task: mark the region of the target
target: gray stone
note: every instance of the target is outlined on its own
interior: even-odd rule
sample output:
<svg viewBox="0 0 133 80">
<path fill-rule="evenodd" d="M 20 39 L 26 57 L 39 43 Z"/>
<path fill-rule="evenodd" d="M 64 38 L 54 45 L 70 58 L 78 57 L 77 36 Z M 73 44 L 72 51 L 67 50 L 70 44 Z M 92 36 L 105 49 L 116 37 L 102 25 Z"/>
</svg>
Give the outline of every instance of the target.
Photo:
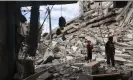
<svg viewBox="0 0 133 80">
<path fill-rule="evenodd" d="M 115 54 L 115 56 L 116 56 L 129 59 L 130 57 L 130 55 L 126 54 Z"/>
<path fill-rule="evenodd" d="M 93 43 L 91 44 L 96 44 L 97 41 L 95 41 L 97 40 L 92 37 L 88 36 L 85 37 L 86 40 L 89 40 Z"/>
<path fill-rule="evenodd" d="M 52 61 L 53 66 L 54 65 L 56 65 L 60 64 L 59 60 L 56 59 Z"/>
<path fill-rule="evenodd" d="M 43 79 L 44 80 L 50 77 L 52 75 L 50 73 L 46 72 L 45 73 L 38 77 L 38 79 Z"/>
<path fill-rule="evenodd" d="M 76 46 L 72 46 L 73 51 L 76 52 L 77 48 Z"/>
<path fill-rule="evenodd" d="M 115 55 L 115 61 L 123 62 L 127 62 L 125 61 L 127 60 L 121 57 L 116 57 Z"/>
<path fill-rule="evenodd" d="M 66 56 L 66 60 L 72 60 L 74 58 L 71 56 Z"/>
<path fill-rule="evenodd" d="M 84 64 L 83 68 L 86 72 L 87 74 L 91 74 L 96 71 L 97 71 L 97 70 L 100 65 L 100 63 L 96 61 L 95 61 L 88 63 Z"/>
<path fill-rule="evenodd" d="M 85 74 L 81 74 L 77 80 L 93 80 L 93 78 L 92 77 Z"/>
<path fill-rule="evenodd" d="M 85 34 L 81 34 L 80 33 L 79 38 L 84 38 L 85 36 Z"/>
<path fill-rule="evenodd" d="M 101 62 L 105 62 L 107 60 L 103 58 L 96 58 L 96 61 Z"/>
</svg>

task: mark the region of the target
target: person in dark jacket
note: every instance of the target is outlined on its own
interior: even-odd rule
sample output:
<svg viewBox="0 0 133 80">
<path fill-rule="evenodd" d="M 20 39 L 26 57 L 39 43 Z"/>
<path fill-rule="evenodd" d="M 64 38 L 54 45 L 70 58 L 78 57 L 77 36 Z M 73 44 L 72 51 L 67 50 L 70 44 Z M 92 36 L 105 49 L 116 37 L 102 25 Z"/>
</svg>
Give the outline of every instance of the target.
<svg viewBox="0 0 133 80">
<path fill-rule="evenodd" d="M 115 47 L 113 41 L 113 36 L 110 36 L 108 39 L 108 41 L 105 46 L 105 50 L 107 58 L 107 64 L 110 65 L 110 59 L 112 64 L 113 68 L 115 65 L 114 54 L 115 56 Z"/>
<path fill-rule="evenodd" d="M 88 59 L 91 63 L 92 57 L 92 52 L 93 46 L 91 45 L 91 41 L 87 41 L 87 61 Z"/>
</svg>

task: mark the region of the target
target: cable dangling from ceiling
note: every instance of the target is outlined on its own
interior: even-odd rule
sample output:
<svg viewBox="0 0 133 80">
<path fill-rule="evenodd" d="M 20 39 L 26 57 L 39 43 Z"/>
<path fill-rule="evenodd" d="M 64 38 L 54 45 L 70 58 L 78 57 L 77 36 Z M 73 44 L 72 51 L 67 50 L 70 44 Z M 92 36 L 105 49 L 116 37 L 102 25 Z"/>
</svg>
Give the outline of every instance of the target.
<svg viewBox="0 0 133 80">
<path fill-rule="evenodd" d="M 66 25 L 66 20 L 62 15 L 62 4 L 61 6 L 61 17 L 59 19 L 59 25 L 61 30 L 63 30 Z"/>
</svg>

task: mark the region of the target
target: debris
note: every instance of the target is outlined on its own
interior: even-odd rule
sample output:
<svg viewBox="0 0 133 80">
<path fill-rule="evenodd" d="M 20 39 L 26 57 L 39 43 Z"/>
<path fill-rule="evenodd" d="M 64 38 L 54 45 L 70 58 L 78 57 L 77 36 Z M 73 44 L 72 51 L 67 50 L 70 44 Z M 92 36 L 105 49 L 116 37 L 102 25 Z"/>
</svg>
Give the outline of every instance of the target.
<svg viewBox="0 0 133 80">
<path fill-rule="evenodd" d="M 59 60 L 55 59 L 52 61 L 53 65 L 55 65 L 60 64 Z"/>
<path fill-rule="evenodd" d="M 124 62 L 126 62 L 126 59 L 120 57 L 116 57 L 115 55 L 115 61 Z"/>
<path fill-rule="evenodd" d="M 76 46 L 72 46 L 73 51 L 76 52 L 77 48 Z"/>
<path fill-rule="evenodd" d="M 130 55 L 126 54 L 115 54 L 115 56 L 116 56 L 129 59 L 130 57 Z"/>
<path fill-rule="evenodd" d="M 96 61 L 101 62 L 105 62 L 106 60 L 102 58 L 96 58 Z"/>
<path fill-rule="evenodd" d="M 88 36 L 85 37 L 86 40 L 89 40 L 93 43 L 91 44 L 96 44 L 96 40 L 92 37 Z"/>
<path fill-rule="evenodd" d="M 124 66 L 133 67 L 133 64 L 131 64 L 127 63 L 128 64 L 124 64 L 126 65 Z"/>
<path fill-rule="evenodd" d="M 87 73 L 91 74 L 96 71 L 97 71 L 97 70 L 100 65 L 100 63 L 96 61 L 92 61 L 94 62 L 86 63 L 83 67 L 86 72 Z"/>
<path fill-rule="evenodd" d="M 77 80 L 92 80 L 94 79 L 90 76 L 83 74 L 81 74 Z"/>
<path fill-rule="evenodd" d="M 49 78 L 50 76 L 51 78 L 51 74 L 47 72 L 45 72 L 45 73 L 38 77 L 38 79 L 43 79 L 44 80 Z"/>
<path fill-rule="evenodd" d="M 72 60 L 74 58 L 71 56 L 66 56 L 66 60 Z"/>
<path fill-rule="evenodd" d="M 98 68 L 101 68 L 100 72 L 107 73 L 121 72 L 122 71 L 126 72 L 127 68 L 133 66 L 131 65 L 133 58 L 132 50 L 133 44 L 133 34 L 132 36 L 133 31 L 130 29 L 133 29 L 132 24 L 133 22 L 131 13 L 133 13 L 133 10 L 129 8 L 131 4 L 131 2 L 128 3 L 126 7 L 118 9 L 113 9 L 112 3 L 111 3 L 106 2 L 109 4 L 104 3 L 104 6 L 102 3 L 102 8 L 98 13 L 98 9 L 89 9 L 84 11 L 87 11 L 76 18 L 75 19 L 75 20 L 68 22 L 68 23 L 60 35 L 55 35 L 57 29 L 53 30 L 53 36 L 54 34 L 53 40 L 51 45 L 49 45 L 49 40 L 43 39 L 39 46 L 39 47 L 43 49 L 38 49 L 39 53 L 38 54 L 39 57 L 43 55 L 44 55 L 44 58 L 38 58 L 36 62 L 39 64 L 43 62 L 47 61 L 47 59 L 51 57 L 52 60 L 49 61 L 53 63 L 47 63 L 47 66 L 50 66 L 54 64 L 58 64 L 62 66 L 61 67 L 57 66 L 60 74 L 53 74 L 57 77 L 63 76 L 63 79 L 68 78 L 70 75 L 72 80 L 73 79 L 77 79 L 77 76 L 79 76 L 79 74 L 77 74 L 73 71 L 78 71 L 78 69 L 82 68 L 84 73 L 88 74 L 92 74 L 92 73 L 97 71 Z M 110 35 L 114 35 L 115 49 L 116 47 L 115 53 L 116 69 L 114 69 L 110 67 L 108 68 L 106 64 L 105 44 L 105 42 L 107 42 L 109 34 Z M 87 53 L 85 40 L 90 40 L 94 46 L 92 58 L 93 62 L 87 63 L 84 59 Z M 50 46 L 51 46 L 53 51 L 48 50 L 48 47 L 44 45 L 44 43 Z M 62 37 L 64 33 L 65 33 L 66 40 L 63 41 L 61 37 Z M 121 38 L 121 41 L 119 42 L 118 38 Z M 65 65 L 65 69 L 64 67 L 62 63 L 66 64 Z M 55 57 L 59 57 L 59 59 L 55 59 Z M 84 58 L 82 59 L 76 60 L 79 58 Z M 111 7 L 111 10 L 107 9 Z M 98 2 L 97 4 L 96 2 L 97 6 L 98 8 Z M 110 74 L 108 75 L 112 75 L 114 74 Z M 89 4 L 92 5 L 94 4 Z M 128 14 L 130 15 L 125 15 Z M 83 19 L 80 18 L 82 17 Z"/>
</svg>

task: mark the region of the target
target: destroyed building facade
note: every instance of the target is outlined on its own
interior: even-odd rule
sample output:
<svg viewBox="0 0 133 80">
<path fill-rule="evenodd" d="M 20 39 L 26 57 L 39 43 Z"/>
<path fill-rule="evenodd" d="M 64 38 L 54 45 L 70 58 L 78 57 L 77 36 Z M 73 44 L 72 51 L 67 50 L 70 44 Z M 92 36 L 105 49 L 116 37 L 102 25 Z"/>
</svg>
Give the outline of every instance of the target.
<svg viewBox="0 0 133 80">
<path fill-rule="evenodd" d="M 96 68 L 92 69 L 94 65 L 95 66 L 100 69 L 100 73 L 98 74 L 117 73 L 126 73 L 130 72 L 133 66 L 133 55 L 132 57 L 133 49 L 133 7 L 132 9 L 133 2 L 131 1 L 127 2 L 126 6 L 122 8 L 114 8 L 114 6 L 113 2 L 100 2 L 82 1 L 80 4 L 82 10 L 80 15 L 67 23 L 67 26 L 63 29 L 65 30 L 61 30 L 62 34 L 56 36 L 56 32 L 57 28 L 52 31 L 53 39 L 52 38 L 52 43 L 49 43 L 49 34 L 45 37 L 42 39 L 43 43 L 39 43 L 40 47 L 38 49 L 39 55 L 41 59 L 37 58 L 36 67 L 36 69 L 43 67 L 48 67 L 51 65 L 55 65 L 55 72 L 57 69 L 57 73 L 53 72 L 56 77 L 56 79 L 62 78 L 66 78 L 69 80 L 69 78 L 76 78 L 76 80 L 78 75 L 79 77 L 81 73 L 90 74 L 91 74 L 96 71 Z M 116 64 L 116 69 L 111 68 L 107 68 L 106 62 L 105 47 L 105 43 L 107 42 L 108 38 L 111 35 L 115 36 L 114 37 L 114 41 L 116 50 L 115 58 Z M 94 62 L 90 63 L 88 63 L 84 60 L 86 55 L 86 40 L 91 40 L 94 46 L 92 58 Z M 54 56 L 59 57 L 59 59 L 55 59 L 50 63 L 44 64 L 44 62 L 48 56 Z M 66 33 L 65 38 L 66 36 L 66 40 L 63 41 L 61 37 L 62 37 L 63 33 Z M 79 73 L 74 72 L 79 70 Z M 72 72 L 73 75 L 69 74 Z M 42 54 L 44 56 L 41 58 Z M 67 69 L 69 70 L 67 72 L 66 68 Z M 59 75 L 63 75 L 63 77 L 61 76 Z M 65 65 L 62 64 L 65 63 Z"/>
</svg>

